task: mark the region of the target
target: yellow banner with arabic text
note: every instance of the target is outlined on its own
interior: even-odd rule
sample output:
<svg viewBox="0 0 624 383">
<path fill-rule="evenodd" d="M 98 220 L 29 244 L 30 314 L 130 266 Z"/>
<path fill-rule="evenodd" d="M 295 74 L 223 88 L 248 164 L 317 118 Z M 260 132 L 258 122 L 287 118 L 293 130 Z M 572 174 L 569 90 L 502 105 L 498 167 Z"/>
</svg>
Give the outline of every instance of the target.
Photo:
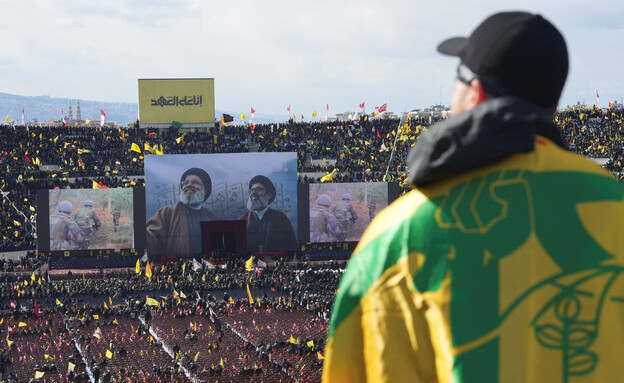
<svg viewBox="0 0 624 383">
<path fill-rule="evenodd" d="M 171 124 L 174 120 L 183 124 L 200 123 L 215 123 L 214 90 L 214 79 L 208 78 L 195 78 L 191 79 L 138 79 L 139 113 L 141 124 Z"/>
</svg>

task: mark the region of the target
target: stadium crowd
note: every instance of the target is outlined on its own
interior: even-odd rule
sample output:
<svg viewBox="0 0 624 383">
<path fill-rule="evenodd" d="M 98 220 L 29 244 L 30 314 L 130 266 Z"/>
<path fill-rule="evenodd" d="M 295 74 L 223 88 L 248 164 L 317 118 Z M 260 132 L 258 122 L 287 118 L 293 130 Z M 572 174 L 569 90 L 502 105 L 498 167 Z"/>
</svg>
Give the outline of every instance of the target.
<svg viewBox="0 0 624 383">
<path fill-rule="evenodd" d="M 1 273 L 2 287 L 0 294 L 0 333 L 8 341 L 0 346 L 0 381 L 14 382 L 33 381 L 44 377 L 49 382 L 89 381 L 106 382 L 146 381 L 150 382 L 231 381 L 287 381 L 318 382 L 320 378 L 324 346 L 331 307 L 345 264 L 332 263 L 314 266 L 302 263 L 288 264 L 283 261 L 265 265 L 251 259 L 220 266 L 194 260 L 181 260 L 154 267 L 138 264 L 134 270 L 84 274 L 23 268 L 21 273 Z"/>
<path fill-rule="evenodd" d="M 173 127 L 161 130 L 153 129 L 110 127 L 32 127 L 0 125 L 0 141 L 4 143 L 0 155 L 0 186 L 3 195 L 0 216 L 2 239 L 0 251 L 35 249 L 36 189 L 61 188 L 124 187 L 143 186 L 143 160 L 145 155 L 197 153 L 233 153 L 253 151 L 280 152 L 298 152 L 299 183 L 321 182 L 320 172 L 327 174 L 323 182 L 399 181 L 404 191 L 409 189 L 405 183 L 407 154 L 420 133 L 428 128 L 430 119 L 413 116 L 401 127 L 398 119 L 371 119 L 363 115 L 358 121 L 304 122 L 235 126 L 220 126 L 210 131 L 183 131 Z M 571 149 L 583 156 L 606 159 L 604 166 L 622 181 L 624 156 L 623 109 L 574 106 L 557 112 L 555 119 Z M 313 165 L 312 160 L 333 160 L 322 165 Z M 388 165 L 396 141 L 396 149 L 392 162 Z"/>
</svg>

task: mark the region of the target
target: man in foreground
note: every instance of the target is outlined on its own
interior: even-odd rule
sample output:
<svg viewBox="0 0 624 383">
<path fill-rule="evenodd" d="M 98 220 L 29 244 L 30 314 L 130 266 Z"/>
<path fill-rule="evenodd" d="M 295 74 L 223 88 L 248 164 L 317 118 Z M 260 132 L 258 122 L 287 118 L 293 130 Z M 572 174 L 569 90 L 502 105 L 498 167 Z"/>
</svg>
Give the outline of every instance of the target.
<svg viewBox="0 0 624 383">
<path fill-rule="evenodd" d="M 451 109 L 454 117 L 431 128 L 420 138 L 409 158 L 412 190 L 378 215 L 361 240 L 345 271 L 332 313 L 323 376 L 324 382 L 566 382 L 570 381 L 599 382 L 619 380 L 621 362 L 617 358 L 623 351 L 624 243 L 622 218 L 624 214 L 624 186 L 595 164 L 567 151 L 552 118 L 569 69 L 566 43 L 557 29 L 540 16 L 522 12 L 507 12 L 490 16 L 467 38 L 452 38 L 438 45 L 439 52 L 460 58 Z"/>
<path fill-rule="evenodd" d="M 146 224 L 147 250 L 150 258 L 165 254 L 180 255 L 192 254 L 196 255 L 202 253 L 201 231 L 200 221 L 218 220 L 218 217 L 202 205 L 210 195 L 212 190 L 211 179 L 207 172 L 199 168 L 191 168 L 183 173 L 180 180 L 181 184 L 180 201 L 174 204 L 166 206 L 156 211 Z"/>
</svg>

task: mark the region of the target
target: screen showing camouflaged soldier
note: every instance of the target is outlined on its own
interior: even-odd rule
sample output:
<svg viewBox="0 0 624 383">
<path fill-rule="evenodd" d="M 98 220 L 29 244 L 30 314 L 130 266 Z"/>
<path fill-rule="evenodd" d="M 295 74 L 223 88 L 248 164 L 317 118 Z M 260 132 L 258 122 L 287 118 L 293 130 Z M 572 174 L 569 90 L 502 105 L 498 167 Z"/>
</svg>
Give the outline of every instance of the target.
<svg viewBox="0 0 624 383">
<path fill-rule="evenodd" d="M 339 221 L 342 226 L 344 238 L 338 240 L 345 240 L 347 231 L 350 226 L 358 220 L 358 216 L 354 208 L 351 204 L 351 196 L 348 192 L 342 195 L 342 200 L 336 204 L 332 211 L 337 220 Z"/>
<path fill-rule="evenodd" d="M 63 200 L 57 206 L 57 211 L 50 216 L 50 250 L 75 250 L 87 248 L 87 241 L 82 230 L 71 217 L 73 206 L 70 202 Z"/>
<path fill-rule="evenodd" d="M 316 206 L 310 210 L 310 238 L 311 242 L 336 242 L 345 236 L 344 231 L 342 226 L 330 210 L 332 199 L 326 194 L 320 194 L 316 201 Z"/>
<path fill-rule="evenodd" d="M 99 217 L 93 209 L 93 200 L 85 200 L 83 208 L 82 206 L 74 216 L 75 223 L 82 229 L 86 239 L 89 240 L 94 231 L 98 230 L 101 226 L 101 222 Z"/>
</svg>

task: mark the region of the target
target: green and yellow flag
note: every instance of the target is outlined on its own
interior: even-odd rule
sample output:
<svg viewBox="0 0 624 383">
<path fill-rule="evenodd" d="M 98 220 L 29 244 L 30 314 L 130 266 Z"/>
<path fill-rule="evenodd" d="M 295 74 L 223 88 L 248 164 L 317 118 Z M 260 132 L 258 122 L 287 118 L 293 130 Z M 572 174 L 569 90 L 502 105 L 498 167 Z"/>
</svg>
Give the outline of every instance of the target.
<svg viewBox="0 0 624 383">
<path fill-rule="evenodd" d="M 149 306 L 155 306 L 159 307 L 160 306 L 158 301 L 155 299 L 148 297 L 146 297 L 146 304 Z"/>
<path fill-rule="evenodd" d="M 401 381 L 472 382 L 609 382 L 621 373 L 621 361 L 613 356 L 624 354 L 624 342 L 616 334 L 624 334 L 624 237 L 622 231 L 624 212 L 624 186 L 603 169 L 537 135 L 534 151 L 514 155 L 494 164 L 414 189 L 383 210 L 369 226 L 350 259 L 333 307 L 323 369 L 323 382 Z"/>
</svg>

